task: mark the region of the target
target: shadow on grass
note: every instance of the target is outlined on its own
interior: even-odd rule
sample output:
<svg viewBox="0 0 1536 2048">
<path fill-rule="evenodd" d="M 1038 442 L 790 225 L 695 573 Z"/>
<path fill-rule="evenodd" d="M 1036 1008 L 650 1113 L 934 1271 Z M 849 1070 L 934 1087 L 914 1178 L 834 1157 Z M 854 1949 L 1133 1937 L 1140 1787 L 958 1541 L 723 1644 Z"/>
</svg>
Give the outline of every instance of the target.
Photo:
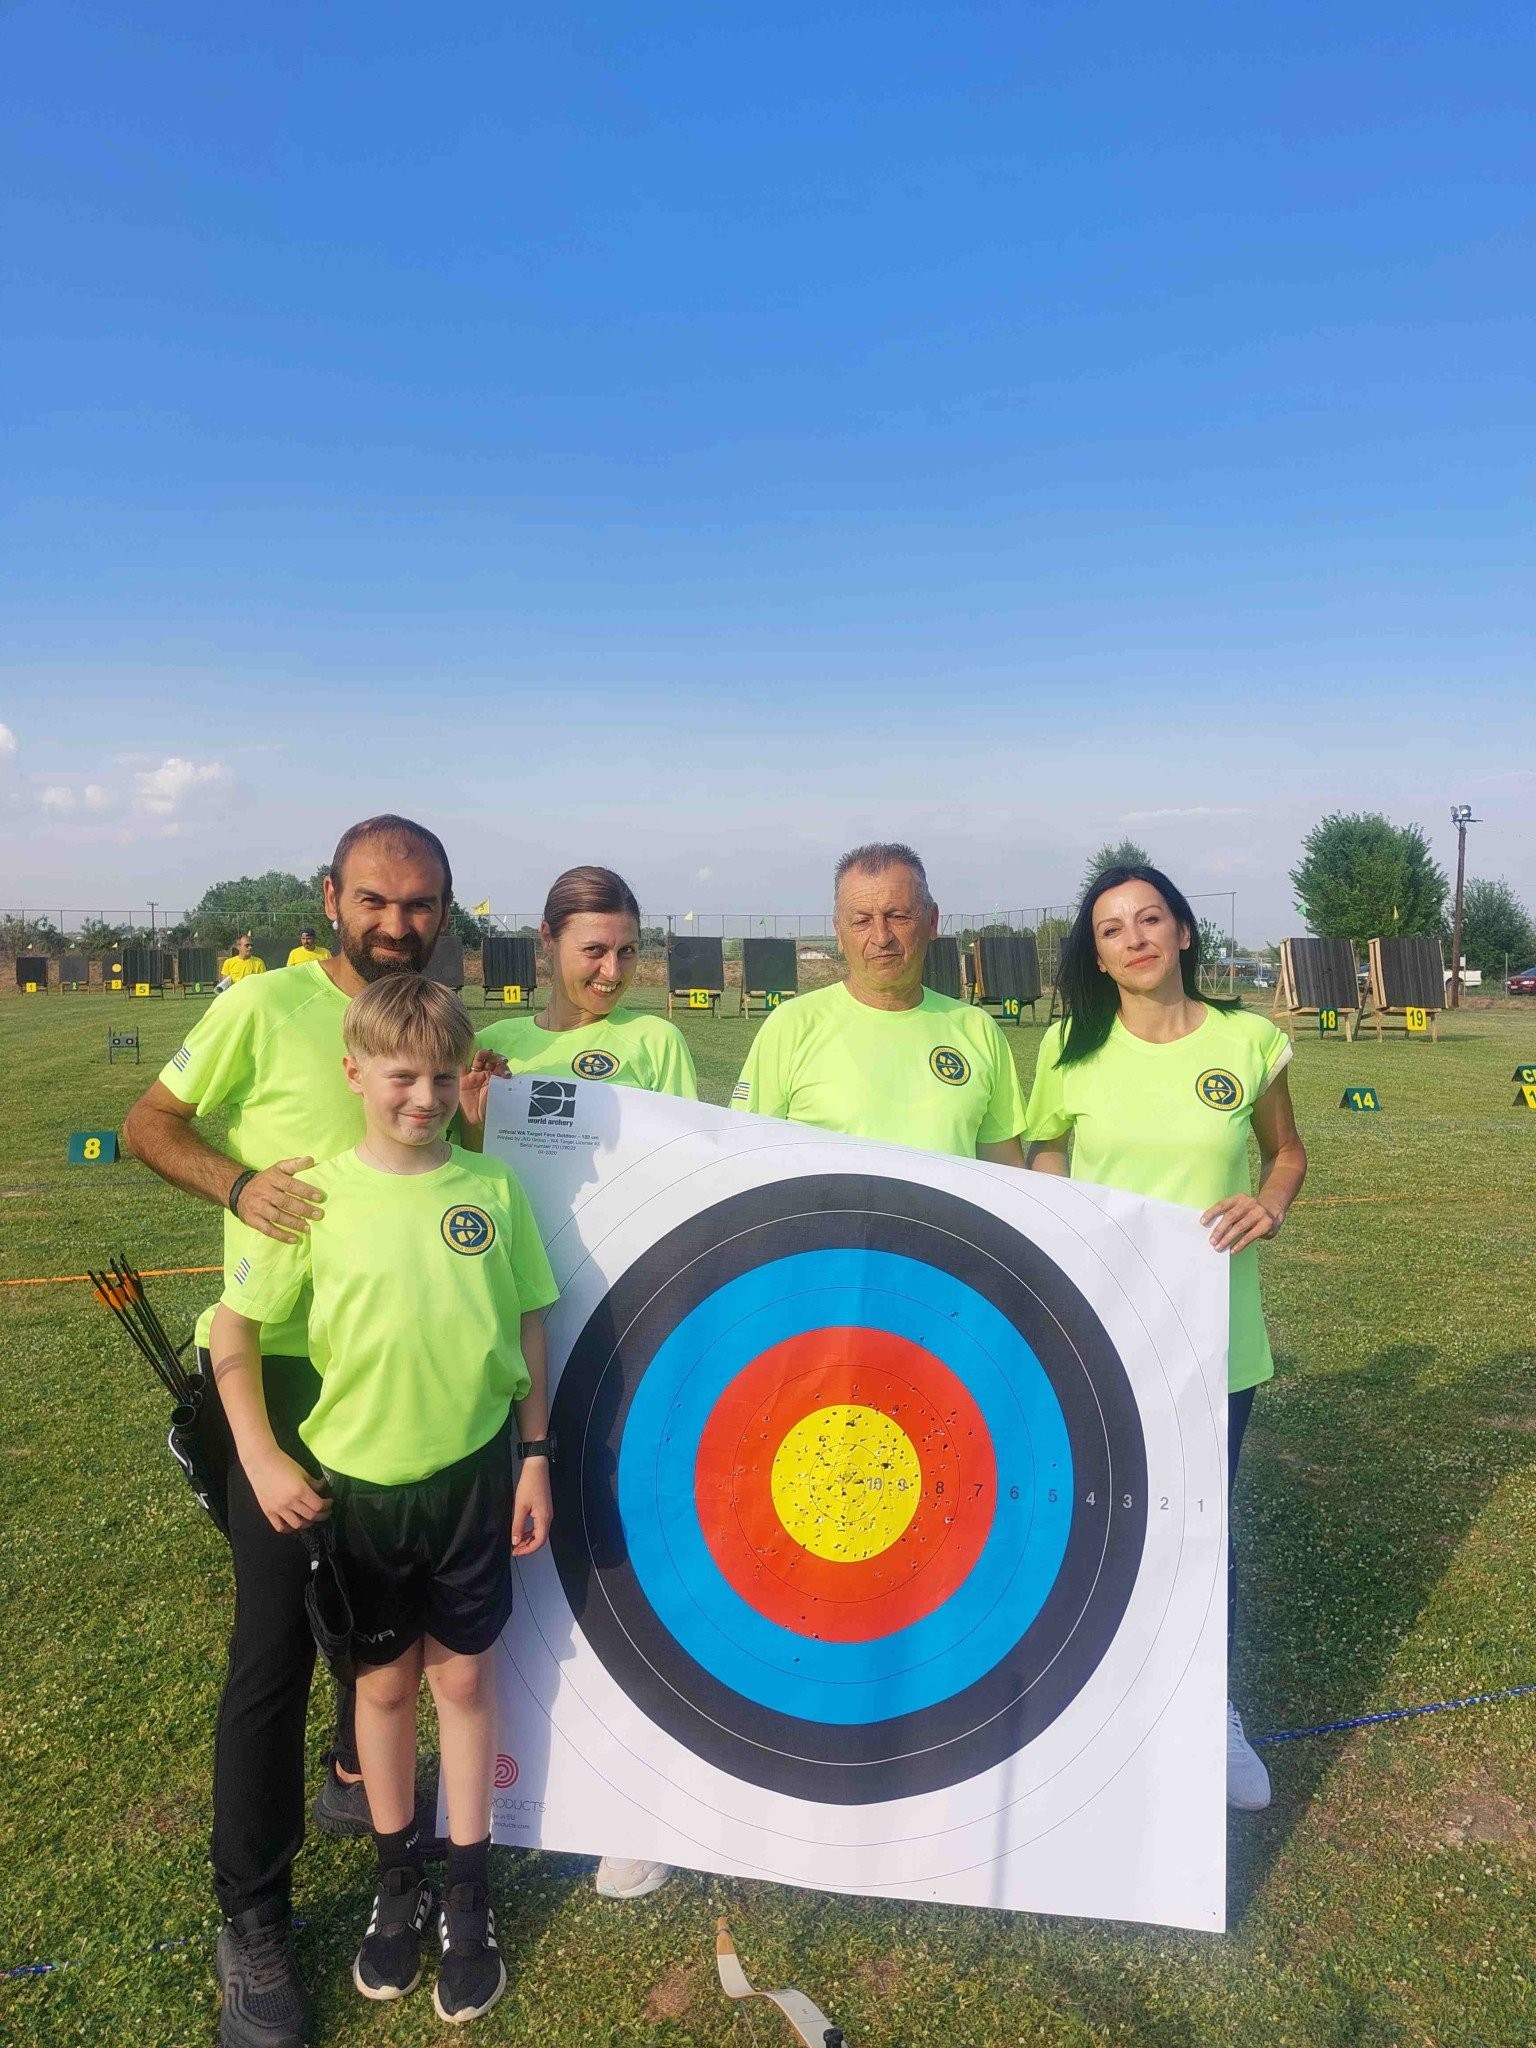
<svg viewBox="0 0 1536 2048">
<path fill-rule="evenodd" d="M 1433 1347 L 1400 1345 L 1378 1354 L 1354 1373 L 1284 1378 L 1261 1390 L 1240 1470 L 1235 1516 L 1241 1595 L 1233 1680 L 1252 1730 L 1266 1732 L 1342 1719 L 1404 1702 L 1383 1700 L 1381 1688 L 1394 1659 L 1492 1496 L 1507 1478 L 1536 1462 L 1536 1357 L 1528 1350 L 1497 1355 L 1441 1380 Z M 1339 1753 L 1328 1737 L 1268 1749 L 1277 1788 L 1276 1808 L 1264 1821 L 1233 1826 L 1229 1917 L 1235 1926 L 1260 1889 Z M 1456 1674 L 1457 1693 L 1509 1681 L 1482 1669 Z"/>
</svg>

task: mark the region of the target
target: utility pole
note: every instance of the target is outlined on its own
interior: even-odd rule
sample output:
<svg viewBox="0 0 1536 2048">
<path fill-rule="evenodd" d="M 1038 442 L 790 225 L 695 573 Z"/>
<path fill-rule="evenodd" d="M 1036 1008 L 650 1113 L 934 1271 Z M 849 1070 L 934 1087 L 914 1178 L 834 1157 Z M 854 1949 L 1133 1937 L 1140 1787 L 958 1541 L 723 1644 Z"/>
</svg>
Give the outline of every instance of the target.
<svg viewBox="0 0 1536 2048">
<path fill-rule="evenodd" d="M 1458 1009 L 1460 1004 L 1462 968 L 1461 964 L 1466 832 L 1468 826 L 1477 822 L 1468 803 L 1452 806 L 1451 819 L 1458 831 L 1458 856 L 1453 925 L 1453 959 L 1449 1000 L 1449 1008 Z"/>
</svg>

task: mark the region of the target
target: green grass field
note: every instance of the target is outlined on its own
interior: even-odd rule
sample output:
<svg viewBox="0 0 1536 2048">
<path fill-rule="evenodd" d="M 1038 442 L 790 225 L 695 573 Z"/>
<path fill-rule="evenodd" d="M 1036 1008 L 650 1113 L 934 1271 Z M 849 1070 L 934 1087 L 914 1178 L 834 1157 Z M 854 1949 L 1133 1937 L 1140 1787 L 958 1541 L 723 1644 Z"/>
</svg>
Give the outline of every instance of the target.
<svg viewBox="0 0 1536 2048">
<path fill-rule="evenodd" d="M 493 1876 L 513 1989 L 476 2038 L 517 2044 L 767 2044 L 789 2038 L 776 2014 L 733 2015 L 713 1981 L 714 1917 L 727 1911 L 749 1975 L 807 1989 L 862 2048 L 1138 2043 L 1164 2048 L 1513 2048 L 1536 2040 L 1536 1697 L 1271 1749 L 1274 1808 L 1231 1825 L 1230 1934 L 1217 1937 L 837 1898 L 690 1875 L 637 1906 L 603 1905 L 577 1859 L 497 1852 Z M 1275 1730 L 1536 1681 L 1536 1302 L 1530 1257 L 1536 1209 L 1536 1115 L 1511 1108 L 1515 1059 L 1536 1059 L 1536 1005 L 1446 1018 L 1441 1044 L 1301 1042 L 1291 1083 L 1313 1167 L 1304 1199 L 1266 1262 L 1267 1305 L 1281 1372 L 1259 1398 L 1238 1496 L 1246 1610 L 1234 1661 L 1251 1730 Z M 0 2040 L 168 2048 L 214 2039 L 206 1778 L 230 1596 L 226 1553 L 168 1464 L 159 1390 L 82 1286 L 4 1288 L 0 1594 L 6 1619 L 0 1713 L 0 1969 L 45 1961 L 65 1968 L 0 1981 Z M 215 1263 L 220 1219 L 135 1166 L 66 1168 L 68 1131 L 113 1125 L 177 1044 L 194 1005 L 96 996 L 1 1001 L 3 1278 L 74 1274 L 120 1244 L 145 1268 Z M 301 1961 L 319 1991 L 321 2040 L 421 2043 L 443 2035 L 424 1995 L 394 2011 L 363 2005 L 348 1978 L 371 1887 L 370 1851 L 320 1839 L 307 1848 L 297 1874 Z M 735 1019 L 685 1021 L 708 1097 L 724 1101 L 752 1027 Z M 211 1283 L 188 1278 L 154 1283 L 165 1320 L 185 1329 Z M 106 1026 L 130 1016 L 142 1028 L 144 1065 L 107 1065 Z M 1349 1116 L 1336 1107 L 1345 1082 L 1378 1085 L 1384 1114 Z M 1040 1037 L 1027 1027 L 1015 1039 L 1027 1079 Z M 312 1734 L 319 1754 L 325 1687 L 317 1687 Z"/>
</svg>

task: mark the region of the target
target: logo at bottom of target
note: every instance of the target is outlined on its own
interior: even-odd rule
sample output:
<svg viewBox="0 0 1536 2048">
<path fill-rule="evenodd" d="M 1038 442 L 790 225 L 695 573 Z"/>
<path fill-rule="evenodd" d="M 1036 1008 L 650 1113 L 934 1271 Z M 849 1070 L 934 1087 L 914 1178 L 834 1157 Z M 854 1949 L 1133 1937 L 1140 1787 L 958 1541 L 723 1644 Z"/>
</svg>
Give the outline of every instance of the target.
<svg viewBox="0 0 1536 2048">
<path fill-rule="evenodd" d="M 495 1761 L 494 1786 L 497 1791 L 509 1790 L 517 1784 L 520 1774 L 519 1766 L 515 1758 L 506 1754 L 498 1754 Z"/>
</svg>

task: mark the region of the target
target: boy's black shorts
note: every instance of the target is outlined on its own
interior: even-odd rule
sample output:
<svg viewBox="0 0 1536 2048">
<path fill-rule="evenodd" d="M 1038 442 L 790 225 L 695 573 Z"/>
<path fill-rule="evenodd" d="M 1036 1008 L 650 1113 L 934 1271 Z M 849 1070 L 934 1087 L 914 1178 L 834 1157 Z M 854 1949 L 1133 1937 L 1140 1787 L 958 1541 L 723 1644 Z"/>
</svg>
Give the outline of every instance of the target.
<svg viewBox="0 0 1536 2048">
<path fill-rule="evenodd" d="M 427 1633 L 455 1654 L 476 1655 L 493 1645 L 512 1613 L 511 1523 L 515 1488 L 511 1434 L 505 1427 L 481 1449 L 419 1482 L 382 1486 L 331 1474 L 336 1555 L 354 1613 L 354 1652 L 360 1663 L 392 1663 Z"/>
</svg>

